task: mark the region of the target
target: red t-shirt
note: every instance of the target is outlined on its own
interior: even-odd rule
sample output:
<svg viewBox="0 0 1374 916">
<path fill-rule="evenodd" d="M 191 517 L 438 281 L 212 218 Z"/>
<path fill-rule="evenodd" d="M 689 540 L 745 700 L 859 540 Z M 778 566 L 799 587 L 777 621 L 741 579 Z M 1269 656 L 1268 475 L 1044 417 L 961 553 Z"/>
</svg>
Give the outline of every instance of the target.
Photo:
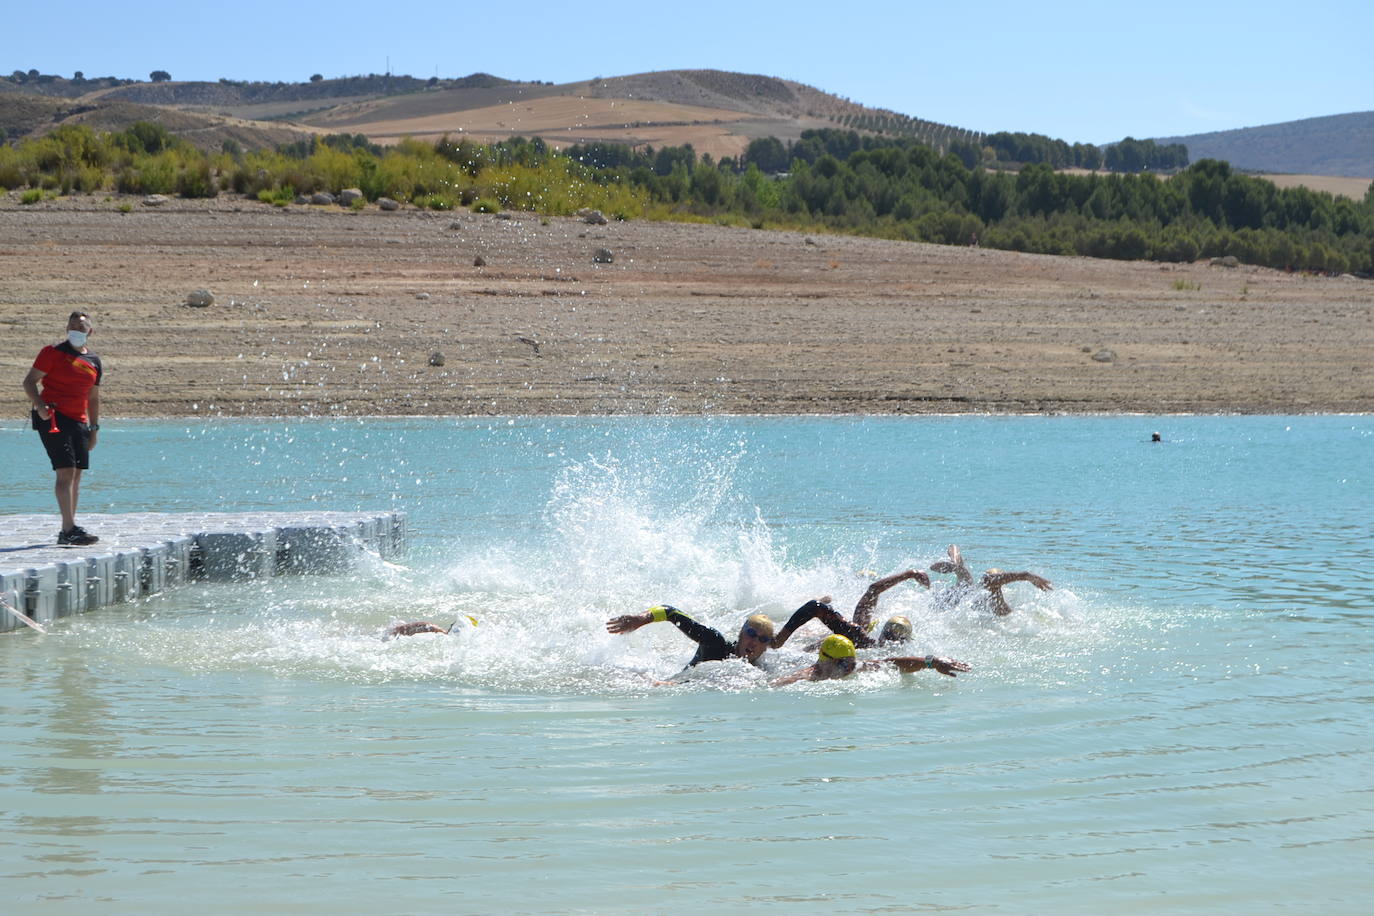
<svg viewBox="0 0 1374 916">
<path fill-rule="evenodd" d="M 54 404 L 59 412 L 81 422 L 88 422 L 87 410 L 89 394 L 92 388 L 100 383 L 102 372 L 100 359 L 94 352 L 80 353 L 68 342 L 43 347 L 32 366 L 44 373 L 40 395 L 45 404 Z"/>
</svg>

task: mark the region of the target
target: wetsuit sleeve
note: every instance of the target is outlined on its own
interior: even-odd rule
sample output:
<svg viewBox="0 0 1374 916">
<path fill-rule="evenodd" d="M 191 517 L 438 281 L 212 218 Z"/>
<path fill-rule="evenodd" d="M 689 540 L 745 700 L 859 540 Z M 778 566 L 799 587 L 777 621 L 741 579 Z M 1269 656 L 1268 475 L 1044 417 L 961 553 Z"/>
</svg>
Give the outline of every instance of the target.
<svg viewBox="0 0 1374 916">
<path fill-rule="evenodd" d="M 730 655 L 733 648 L 732 644 L 717 630 L 694 620 L 676 609 L 668 609 L 665 619 L 698 644 L 700 649 L 689 664 L 694 665 L 704 661 L 712 661 L 725 659 Z"/>
<path fill-rule="evenodd" d="M 861 628 L 847 620 L 829 605 L 813 599 L 797 609 L 774 639 L 774 648 L 781 647 L 794 632 L 804 624 L 814 619 L 819 620 L 833 632 L 848 637 L 858 648 L 867 648 L 875 645 L 874 640 Z"/>
</svg>

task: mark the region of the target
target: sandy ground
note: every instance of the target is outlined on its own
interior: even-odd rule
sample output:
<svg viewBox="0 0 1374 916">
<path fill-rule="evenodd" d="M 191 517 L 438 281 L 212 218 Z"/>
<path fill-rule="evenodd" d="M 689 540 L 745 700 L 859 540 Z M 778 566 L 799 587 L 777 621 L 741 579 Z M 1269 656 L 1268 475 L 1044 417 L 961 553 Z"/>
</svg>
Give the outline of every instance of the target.
<svg viewBox="0 0 1374 916">
<path fill-rule="evenodd" d="M 1374 412 L 1374 281 L 1288 274 L 1265 269 L 1100 261 L 727 227 L 637 222 L 592 226 L 576 220 L 308 207 L 275 208 L 235 198 L 144 207 L 138 199 L 76 198 L 22 207 L 11 195 L 0 199 L 0 378 L 0 407 L 13 419 L 26 415 L 20 381 L 40 346 L 60 339 L 70 309 L 89 308 L 96 322 L 92 345 L 107 363 L 103 416 L 722 413 L 1195 412 Z M 203 287 L 217 298 L 209 308 L 189 308 L 186 294 Z M 612 264 L 593 263 L 598 248 L 612 251 Z"/>
</svg>

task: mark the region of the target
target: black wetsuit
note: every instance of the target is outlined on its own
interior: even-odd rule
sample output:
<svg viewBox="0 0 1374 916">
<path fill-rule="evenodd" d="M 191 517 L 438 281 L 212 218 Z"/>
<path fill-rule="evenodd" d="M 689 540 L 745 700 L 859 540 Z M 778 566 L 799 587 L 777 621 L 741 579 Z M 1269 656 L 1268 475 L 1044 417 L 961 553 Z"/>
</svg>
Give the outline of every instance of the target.
<svg viewBox="0 0 1374 916">
<path fill-rule="evenodd" d="M 690 668 L 703 662 L 723 660 L 735 656 L 737 643 L 729 640 L 717 630 L 694 620 L 675 608 L 666 605 L 666 619 L 698 644 L 698 650 L 686 667 Z"/>
<path fill-rule="evenodd" d="M 864 630 L 839 614 L 831 605 L 813 599 L 797 609 L 789 619 L 780 632 L 790 638 L 792 633 L 806 623 L 817 618 L 833 632 L 849 638 L 856 648 L 870 648 L 877 645 L 877 641 Z"/>
</svg>

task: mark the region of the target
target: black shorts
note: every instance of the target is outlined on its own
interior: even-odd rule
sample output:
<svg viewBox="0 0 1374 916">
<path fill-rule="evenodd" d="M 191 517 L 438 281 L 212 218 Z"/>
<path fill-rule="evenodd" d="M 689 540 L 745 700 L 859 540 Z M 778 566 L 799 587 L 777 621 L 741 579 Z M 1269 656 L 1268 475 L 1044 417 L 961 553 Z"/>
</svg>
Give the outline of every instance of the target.
<svg viewBox="0 0 1374 916">
<path fill-rule="evenodd" d="M 31 418 L 34 429 L 38 431 L 54 470 L 68 468 L 89 469 L 89 456 L 88 445 L 89 431 L 86 424 L 58 412 L 56 414 L 59 431 L 55 434 L 49 432 L 50 422 L 41 418 L 36 411 L 31 411 Z"/>
</svg>

